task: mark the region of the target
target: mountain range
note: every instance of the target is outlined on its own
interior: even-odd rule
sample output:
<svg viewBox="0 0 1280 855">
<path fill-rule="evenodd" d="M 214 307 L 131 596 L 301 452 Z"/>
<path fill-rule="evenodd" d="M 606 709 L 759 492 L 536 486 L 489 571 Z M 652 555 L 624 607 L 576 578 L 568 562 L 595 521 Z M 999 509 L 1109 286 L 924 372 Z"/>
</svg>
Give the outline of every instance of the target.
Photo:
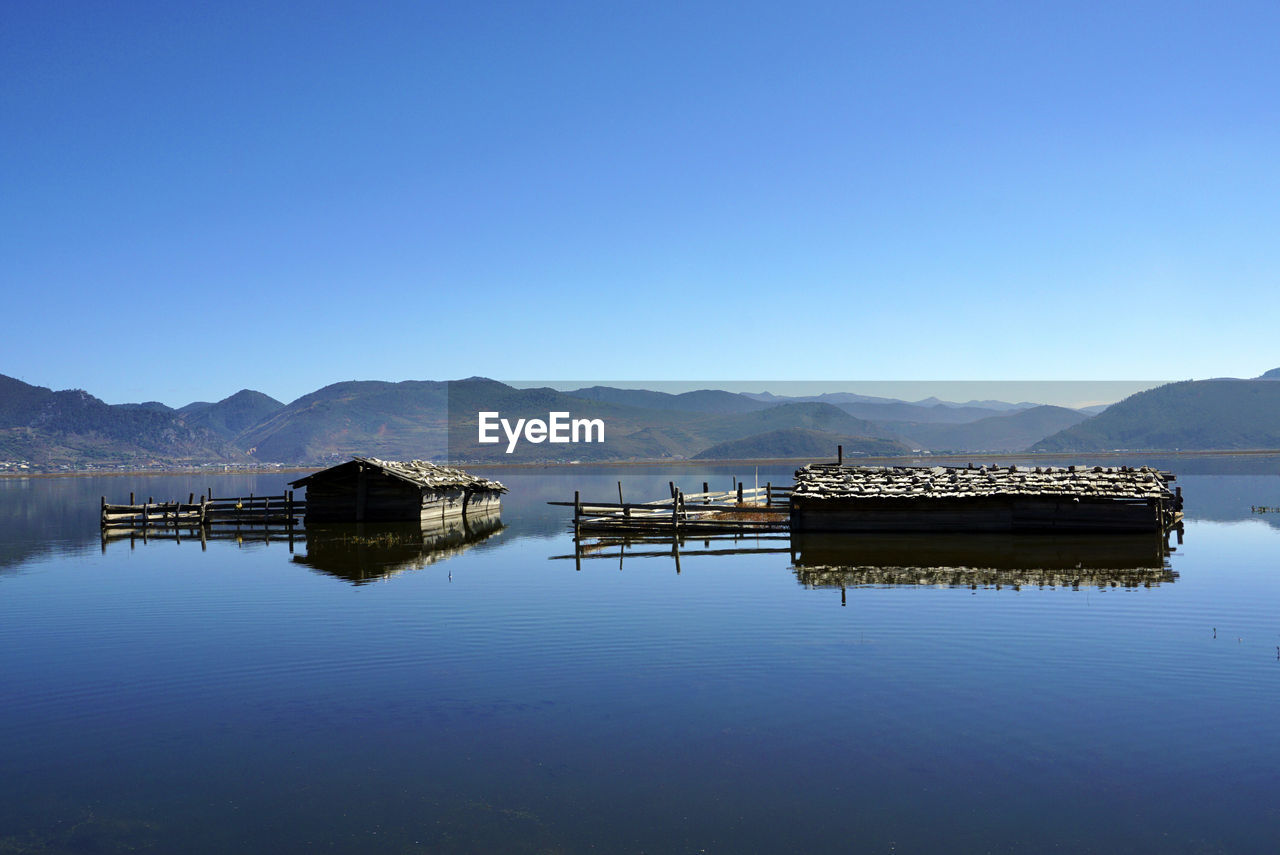
<svg viewBox="0 0 1280 855">
<path fill-rule="evenodd" d="M 352 381 L 328 385 L 287 404 L 248 388 L 217 402 L 194 402 L 176 409 L 157 402 L 110 405 L 82 390 L 55 391 L 0 375 L 0 470 L 21 464 L 40 469 L 222 463 L 326 464 L 355 455 L 498 462 L 790 458 L 831 457 L 839 444 L 849 457 L 931 453 L 1136 451 L 1280 448 L 1280 368 L 1252 380 L 1222 379 L 1174 383 L 1141 392 L 1098 412 L 1021 402 L 924 400 L 913 402 L 843 393 L 798 397 L 708 389 L 678 394 L 601 386 L 562 391 L 549 388 L 517 388 L 479 376 L 457 381 Z M 480 443 L 478 418 L 481 412 L 499 412 L 511 425 L 561 412 L 606 424 L 604 441 L 561 444 L 524 439 L 508 454 L 509 438 L 498 430 L 499 442 Z"/>
</svg>

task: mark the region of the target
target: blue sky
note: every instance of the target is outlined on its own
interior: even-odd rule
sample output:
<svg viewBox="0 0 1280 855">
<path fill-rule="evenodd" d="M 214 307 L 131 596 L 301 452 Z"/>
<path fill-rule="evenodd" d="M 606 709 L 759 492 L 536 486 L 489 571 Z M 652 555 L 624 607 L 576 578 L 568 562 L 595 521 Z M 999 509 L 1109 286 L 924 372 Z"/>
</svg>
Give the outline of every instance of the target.
<svg viewBox="0 0 1280 855">
<path fill-rule="evenodd" d="M 248 385 L 286 401 L 336 380 L 449 378 L 655 380 L 1116 380 L 1253 376 L 1280 363 L 1280 105 L 1277 3 L 279 3 L 5 3 L 0 14 L 0 288 L 5 303 L 0 372 L 52 388 L 83 387 L 110 402 L 216 400 Z"/>
</svg>

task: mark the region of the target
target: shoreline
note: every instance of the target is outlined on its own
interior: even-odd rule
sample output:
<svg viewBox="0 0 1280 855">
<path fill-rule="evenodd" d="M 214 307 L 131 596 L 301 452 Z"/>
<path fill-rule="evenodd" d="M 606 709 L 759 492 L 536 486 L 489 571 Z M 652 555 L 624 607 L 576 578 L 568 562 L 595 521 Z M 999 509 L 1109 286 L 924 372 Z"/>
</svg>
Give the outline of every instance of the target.
<svg viewBox="0 0 1280 855">
<path fill-rule="evenodd" d="M 988 452 L 880 457 L 865 456 L 846 458 L 845 465 L 927 465 L 926 461 L 936 461 L 939 466 L 958 460 L 997 462 L 1024 460 L 1111 459 L 1137 457 L 1164 457 L 1187 458 L 1280 456 L 1280 449 L 1215 450 L 1162 451 L 1048 452 Z M 753 458 L 716 460 L 696 459 L 666 459 L 568 462 L 458 463 L 441 464 L 470 470 L 505 469 L 577 469 L 599 467 L 637 468 L 642 467 L 690 467 L 782 465 L 802 465 L 827 460 L 834 463 L 834 458 L 793 457 L 789 458 Z M 2 472 L 0 479 L 148 476 L 167 477 L 183 475 L 206 475 L 210 476 L 306 473 L 327 468 L 322 465 L 290 465 L 243 468 L 233 470 L 189 469 L 77 470 L 62 472 Z"/>
</svg>

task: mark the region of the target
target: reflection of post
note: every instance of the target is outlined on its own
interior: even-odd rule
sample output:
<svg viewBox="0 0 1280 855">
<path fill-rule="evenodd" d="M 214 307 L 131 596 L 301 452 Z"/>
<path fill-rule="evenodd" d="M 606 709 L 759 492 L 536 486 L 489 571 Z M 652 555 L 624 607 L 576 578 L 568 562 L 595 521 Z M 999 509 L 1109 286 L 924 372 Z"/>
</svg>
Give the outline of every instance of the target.
<svg viewBox="0 0 1280 855">
<path fill-rule="evenodd" d="M 621 572 L 623 568 L 623 559 L 624 555 L 625 543 L 619 543 L 619 571 Z"/>
<path fill-rule="evenodd" d="M 846 588 L 842 583 L 841 588 L 841 606 L 844 607 L 847 605 L 846 596 Z"/>
<path fill-rule="evenodd" d="M 680 556 L 677 539 L 673 538 L 672 545 L 672 553 L 674 557 L 676 571 L 677 575 L 681 575 Z"/>
</svg>

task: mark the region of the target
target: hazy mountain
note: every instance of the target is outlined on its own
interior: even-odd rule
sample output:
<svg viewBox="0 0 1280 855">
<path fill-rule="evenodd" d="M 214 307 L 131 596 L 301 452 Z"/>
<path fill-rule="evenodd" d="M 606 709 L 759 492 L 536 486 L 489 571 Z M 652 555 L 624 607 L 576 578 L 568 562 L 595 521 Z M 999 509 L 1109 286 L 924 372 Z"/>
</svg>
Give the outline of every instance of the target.
<svg viewBox="0 0 1280 855">
<path fill-rule="evenodd" d="M 206 429 L 188 426 L 176 412 L 163 405 L 135 404 L 109 405 L 82 390 L 54 391 L 0 375 L 0 460 L 25 460 L 42 466 L 100 464 L 191 463 L 247 460 L 247 455 Z"/>
<path fill-rule="evenodd" d="M 965 402 L 949 402 L 933 397 L 914 402 L 918 406 L 939 406 L 1004 411 L 1013 411 L 1027 409 L 1040 405 L 1032 402 L 1023 402 L 1013 403 L 996 400 L 972 400 Z"/>
<path fill-rule="evenodd" d="M 921 447 L 934 452 L 1003 452 L 1022 451 L 1049 435 L 1081 422 L 1089 417 L 1073 409 L 1045 405 L 986 418 L 962 424 L 895 424 L 891 426 L 897 433 L 911 440 L 914 447 Z"/>
<path fill-rule="evenodd" d="M 675 394 L 638 389 L 625 389 L 601 386 L 594 386 L 566 392 L 571 396 L 585 399 L 619 404 L 646 409 L 709 413 L 732 413 L 752 411 L 772 406 L 772 402 L 757 400 L 747 396 L 720 390 L 701 390 Z"/>
<path fill-rule="evenodd" d="M 861 436 L 845 436 L 828 432 L 802 428 L 787 428 L 718 443 L 694 455 L 695 459 L 722 460 L 779 459 L 793 458 L 815 460 L 835 458 L 838 446 L 843 446 L 846 457 L 867 456 L 898 456 L 909 454 L 911 449 L 899 441 Z"/>
<path fill-rule="evenodd" d="M 837 406 L 855 416 L 872 421 L 958 424 L 976 421 L 987 418 L 1006 415 L 1014 410 L 1012 405 L 1002 409 L 973 407 L 941 403 L 928 404 L 897 402 L 893 403 L 838 403 Z"/>
<path fill-rule="evenodd" d="M 231 439 L 247 429 L 256 425 L 286 405 L 260 392 L 244 389 L 218 402 L 191 409 L 192 405 L 177 411 L 183 414 L 184 421 L 190 426 L 206 428 L 225 439 Z"/>
<path fill-rule="evenodd" d="M 913 402 L 896 399 L 868 396 L 851 393 L 826 393 L 818 395 L 787 397 L 764 393 L 745 393 L 741 396 L 772 405 L 785 403 L 814 402 L 834 405 L 859 418 L 875 421 L 938 423 L 964 423 L 1037 406 L 1030 403 L 1012 403 L 996 401 L 972 401 L 965 403 L 948 402 L 932 397 Z"/>
<path fill-rule="evenodd" d="M 1099 415 L 1050 436 L 1031 446 L 1033 451 L 1161 450 L 1184 450 L 1280 448 L 1280 384 L 1270 379 L 1241 380 L 1218 379 L 1173 383 L 1138 393 L 1111 406 Z"/>
<path fill-rule="evenodd" d="M 1265 372 L 1256 379 L 1262 380 L 1280 380 L 1280 368 L 1275 368 Z"/>
</svg>

